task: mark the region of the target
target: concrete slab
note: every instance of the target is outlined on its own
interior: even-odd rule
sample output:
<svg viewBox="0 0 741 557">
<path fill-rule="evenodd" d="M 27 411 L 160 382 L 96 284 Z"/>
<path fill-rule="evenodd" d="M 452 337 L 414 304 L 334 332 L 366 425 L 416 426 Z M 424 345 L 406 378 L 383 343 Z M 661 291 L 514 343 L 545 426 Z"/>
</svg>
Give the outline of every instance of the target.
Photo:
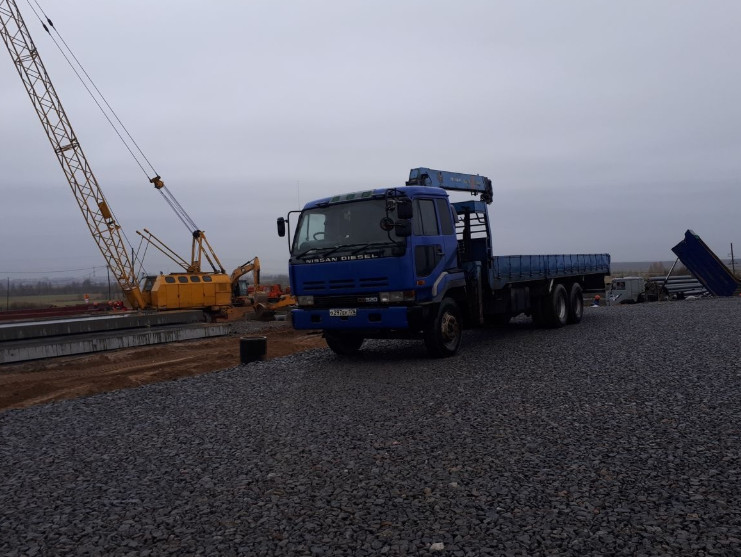
<svg viewBox="0 0 741 557">
<path fill-rule="evenodd" d="M 50 337 L 0 343 L 0 364 L 87 353 L 164 343 L 228 335 L 231 328 L 230 324 L 194 324 L 192 325 L 173 325 L 144 330 L 132 329 L 98 333 Z"/>
<path fill-rule="evenodd" d="M 200 323 L 204 322 L 204 313 L 199 310 L 185 310 L 181 311 L 157 312 L 129 312 L 117 314 L 108 314 L 93 316 L 77 316 L 73 317 L 19 322 L 10 322 L 0 323 L 0 342 L 93 333 L 125 329 L 158 327 L 179 324 Z"/>
</svg>

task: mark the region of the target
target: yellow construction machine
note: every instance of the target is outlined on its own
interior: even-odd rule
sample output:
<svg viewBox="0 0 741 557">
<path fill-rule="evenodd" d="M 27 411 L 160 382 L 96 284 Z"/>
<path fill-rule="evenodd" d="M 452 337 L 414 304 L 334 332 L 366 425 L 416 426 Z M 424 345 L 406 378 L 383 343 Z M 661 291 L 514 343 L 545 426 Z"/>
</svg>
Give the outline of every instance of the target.
<svg viewBox="0 0 741 557">
<path fill-rule="evenodd" d="M 240 279 L 246 274 L 252 271 L 254 284 L 259 286 L 259 259 L 256 257 L 235 269 L 231 274 L 226 274 L 218 258 L 208 242 L 203 231 L 193 234 L 192 254 L 190 263 L 181 257 L 148 230 L 136 231 L 148 244 L 153 246 L 177 264 L 183 268 L 183 272 L 146 276 L 141 283 L 141 291 L 146 308 L 161 310 L 194 308 L 203 309 L 217 317 L 235 318 L 246 312 L 230 311 L 233 306 L 253 306 L 252 300 L 239 295 Z M 201 265 L 203 257 L 209 262 L 213 270 L 209 272 L 202 272 Z"/>
<path fill-rule="evenodd" d="M 271 318 L 277 310 L 296 305 L 295 297 L 283 289 L 280 284 L 263 285 L 260 280 L 260 259 L 256 257 L 234 270 L 230 276 L 232 287 L 232 299 L 234 307 L 228 310 L 229 315 L 238 315 L 240 308 L 248 306 L 253 308 L 258 318 L 265 320 Z M 254 273 L 252 286 L 241 280 L 241 277 L 250 272 Z"/>
<path fill-rule="evenodd" d="M 183 272 L 146 276 L 139 282 L 120 228 L 87 161 L 26 26 L 15 0 L 0 0 L 0 33 L 66 177 L 89 229 L 131 308 L 146 310 L 202 309 L 211 317 L 228 316 L 235 304 L 245 306 L 247 302 L 234 294 L 241 276 L 251 271 L 255 271 L 255 291 L 259 286 L 259 260 L 255 258 L 227 274 L 205 236 L 168 190 L 158 174 L 151 179 L 139 160 L 137 161 L 149 180 L 163 196 L 192 234 L 192 249 L 190 262 L 183 259 L 148 231 L 138 232 L 147 243 L 153 245 L 183 268 Z M 51 34 L 50 28 L 57 32 L 48 16 L 42 26 Z M 203 271 L 201 263 L 204 258 L 210 265 L 212 271 Z"/>
</svg>

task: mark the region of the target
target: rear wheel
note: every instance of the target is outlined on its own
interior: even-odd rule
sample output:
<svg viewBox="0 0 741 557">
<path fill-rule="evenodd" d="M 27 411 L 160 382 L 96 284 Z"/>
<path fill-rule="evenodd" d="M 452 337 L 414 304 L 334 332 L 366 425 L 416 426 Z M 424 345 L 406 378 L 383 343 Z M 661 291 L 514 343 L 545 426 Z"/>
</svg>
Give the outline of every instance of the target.
<svg viewBox="0 0 741 557">
<path fill-rule="evenodd" d="M 445 357 L 454 355 L 459 348 L 462 336 L 462 323 L 460 311 L 455 301 L 450 298 L 444 298 L 439 307 L 437 314 L 424 331 L 424 340 L 429 354 L 434 357 Z"/>
<path fill-rule="evenodd" d="M 571 288 L 569 296 L 568 314 L 568 318 L 567 320 L 569 324 L 574 324 L 579 323 L 582 319 L 584 306 L 583 297 L 583 289 L 579 283 L 574 283 Z"/>
<path fill-rule="evenodd" d="M 358 352 L 364 342 L 364 338 L 358 334 L 342 332 L 326 332 L 324 336 L 327 344 L 332 351 L 339 355 L 346 356 L 352 355 Z"/>
<path fill-rule="evenodd" d="M 543 314 L 545 325 L 552 328 L 558 328 L 563 326 L 567 323 L 569 312 L 568 298 L 566 290 L 563 284 L 556 284 L 553 288 L 550 294 L 545 298 L 543 306 Z"/>
</svg>

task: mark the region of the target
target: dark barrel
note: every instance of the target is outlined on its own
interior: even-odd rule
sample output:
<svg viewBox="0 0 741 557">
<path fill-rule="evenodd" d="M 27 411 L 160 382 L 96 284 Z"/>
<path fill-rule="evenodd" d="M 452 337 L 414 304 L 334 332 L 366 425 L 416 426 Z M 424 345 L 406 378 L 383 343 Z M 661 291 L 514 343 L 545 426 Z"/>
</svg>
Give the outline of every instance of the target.
<svg viewBox="0 0 741 557">
<path fill-rule="evenodd" d="M 267 348 L 267 337 L 263 336 L 258 336 L 254 337 L 246 337 L 240 338 L 240 362 L 243 364 L 263 360 L 266 354 Z"/>
</svg>

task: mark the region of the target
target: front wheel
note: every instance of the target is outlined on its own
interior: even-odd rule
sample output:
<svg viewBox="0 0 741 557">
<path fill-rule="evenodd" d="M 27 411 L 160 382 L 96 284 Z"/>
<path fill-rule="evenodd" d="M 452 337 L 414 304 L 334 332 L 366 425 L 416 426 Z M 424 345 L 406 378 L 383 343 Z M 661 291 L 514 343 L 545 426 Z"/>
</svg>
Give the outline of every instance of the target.
<svg viewBox="0 0 741 557">
<path fill-rule="evenodd" d="M 426 347 L 430 356 L 435 357 L 446 357 L 454 355 L 459 348 L 462 336 L 462 323 L 460 311 L 455 301 L 449 298 L 444 298 L 439 307 L 437 313 L 430 324 L 426 328 L 424 332 L 424 339 Z"/>
<path fill-rule="evenodd" d="M 364 342 L 364 338 L 357 334 L 341 332 L 327 332 L 325 335 L 325 340 L 330 349 L 337 354 L 343 356 L 349 356 L 358 352 Z"/>
</svg>

